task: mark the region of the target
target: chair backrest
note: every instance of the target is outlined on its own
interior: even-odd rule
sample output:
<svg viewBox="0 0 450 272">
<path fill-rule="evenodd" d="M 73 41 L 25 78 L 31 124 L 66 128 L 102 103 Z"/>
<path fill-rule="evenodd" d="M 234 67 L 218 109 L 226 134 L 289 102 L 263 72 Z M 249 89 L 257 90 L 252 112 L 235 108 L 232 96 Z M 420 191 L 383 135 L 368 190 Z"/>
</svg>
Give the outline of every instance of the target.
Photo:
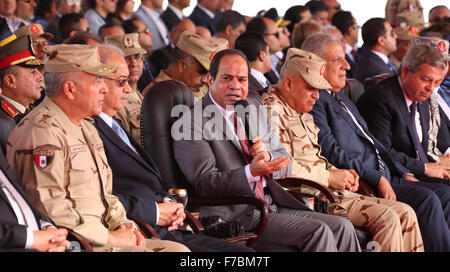
<svg viewBox="0 0 450 272">
<path fill-rule="evenodd" d="M 378 75 L 375 76 L 371 77 L 370 77 L 365 80 L 363 86 L 364 84 L 365 89 L 367 90 L 371 87 L 375 85 L 385 79 L 394 76 L 391 74 L 382 74 Z"/>
<path fill-rule="evenodd" d="M 186 105 L 188 110 L 194 103 L 194 98 L 191 91 L 184 83 L 173 80 L 166 80 L 158 83 L 151 88 L 144 98 L 141 110 L 141 141 L 144 148 L 151 157 L 157 166 L 161 174 L 161 180 L 163 187 L 167 190 L 171 188 L 186 188 L 189 193 L 193 189 L 185 178 L 174 158 L 173 149 L 173 141 L 171 133 L 172 124 L 178 119 L 178 116 L 172 117 L 172 109 L 177 105 Z"/>
</svg>

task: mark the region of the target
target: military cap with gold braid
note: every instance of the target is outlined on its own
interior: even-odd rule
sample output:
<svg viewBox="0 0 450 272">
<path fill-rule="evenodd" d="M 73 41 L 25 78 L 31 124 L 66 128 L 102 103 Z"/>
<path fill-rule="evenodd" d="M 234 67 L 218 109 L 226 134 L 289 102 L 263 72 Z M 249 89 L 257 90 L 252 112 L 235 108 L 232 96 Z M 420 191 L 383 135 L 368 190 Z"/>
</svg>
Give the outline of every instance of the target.
<svg viewBox="0 0 450 272">
<path fill-rule="evenodd" d="M 33 67 L 41 65 L 41 62 L 35 58 L 35 54 L 33 48 L 31 44 L 31 39 L 29 35 L 25 35 L 8 43 L 0 48 L 0 69 L 4 69 L 15 65 L 19 65 L 27 67 Z"/>
<path fill-rule="evenodd" d="M 138 40 L 139 38 L 139 34 L 137 33 L 130 33 L 128 34 L 121 35 L 107 36 L 105 38 L 105 44 L 109 45 L 107 44 L 113 45 L 117 47 L 122 50 L 126 57 L 127 56 L 138 54 L 146 54 L 147 52 L 146 50 L 141 47 Z"/>
<path fill-rule="evenodd" d="M 286 68 L 292 71 L 298 72 L 308 84 L 315 88 L 320 89 L 328 89 L 332 88 L 328 81 L 323 77 L 326 67 L 326 62 L 318 56 L 314 54 L 300 49 L 294 48 L 288 48 L 287 54 L 285 62 L 282 69 Z"/>
<path fill-rule="evenodd" d="M 14 33 L 17 38 L 27 35 L 31 36 L 31 38 L 43 37 L 48 40 L 53 40 L 54 36 L 50 33 L 46 32 L 44 32 L 42 25 L 38 24 L 28 24 L 30 25 L 25 25 L 16 30 Z"/>
<path fill-rule="evenodd" d="M 227 39 L 217 38 L 205 38 L 197 34 L 188 31 L 184 31 L 181 36 L 176 46 L 178 48 L 184 52 L 194 57 L 203 67 L 209 71 L 211 61 L 216 53 L 225 49 L 230 48 Z"/>
<path fill-rule="evenodd" d="M 111 75 L 117 71 L 118 67 L 101 63 L 100 57 L 97 46 L 90 45 L 68 44 L 57 44 L 59 45 L 48 46 L 44 48 L 44 55 L 45 71 L 48 72 L 84 72 L 101 76 Z"/>
</svg>

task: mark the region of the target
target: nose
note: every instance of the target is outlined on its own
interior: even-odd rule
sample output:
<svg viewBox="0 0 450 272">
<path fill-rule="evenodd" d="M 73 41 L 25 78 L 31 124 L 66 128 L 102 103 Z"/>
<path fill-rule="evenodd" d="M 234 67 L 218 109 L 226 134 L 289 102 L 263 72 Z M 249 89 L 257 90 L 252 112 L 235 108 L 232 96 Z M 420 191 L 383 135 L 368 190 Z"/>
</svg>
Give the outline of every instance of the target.
<svg viewBox="0 0 450 272">
<path fill-rule="evenodd" d="M 127 81 L 123 89 L 123 91 L 126 95 L 127 94 L 131 93 L 131 87 Z"/>
<path fill-rule="evenodd" d="M 350 70 L 351 68 L 349 64 L 345 58 L 344 57 L 343 62 L 342 68 L 345 70 Z"/>
<path fill-rule="evenodd" d="M 319 94 L 318 89 L 315 89 L 312 93 L 312 95 L 311 95 L 313 99 L 318 100 L 319 98 Z"/>
<path fill-rule="evenodd" d="M 108 92 L 109 91 L 103 78 L 102 77 L 99 89 L 99 93 L 102 94 L 104 94 Z"/>
</svg>

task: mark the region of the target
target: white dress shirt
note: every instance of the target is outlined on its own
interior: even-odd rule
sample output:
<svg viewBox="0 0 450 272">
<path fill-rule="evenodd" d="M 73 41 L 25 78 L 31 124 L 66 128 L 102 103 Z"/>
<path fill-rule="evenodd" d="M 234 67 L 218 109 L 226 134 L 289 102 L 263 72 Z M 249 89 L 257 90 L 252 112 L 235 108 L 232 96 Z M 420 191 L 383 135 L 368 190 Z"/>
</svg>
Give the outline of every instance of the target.
<svg viewBox="0 0 450 272">
<path fill-rule="evenodd" d="M 269 83 L 267 79 L 264 75 L 264 74 L 259 71 L 252 68 L 251 69 L 251 74 L 258 82 L 264 88 L 268 87 Z"/>
<path fill-rule="evenodd" d="M 156 25 L 164 42 L 165 45 L 167 46 L 169 43 L 170 42 L 168 38 L 169 36 L 168 30 L 167 29 L 164 23 L 160 17 L 160 13 L 159 13 L 154 10 L 152 10 L 147 7 L 143 5 L 140 6 L 146 11 L 146 13 L 152 18 Z"/>
</svg>

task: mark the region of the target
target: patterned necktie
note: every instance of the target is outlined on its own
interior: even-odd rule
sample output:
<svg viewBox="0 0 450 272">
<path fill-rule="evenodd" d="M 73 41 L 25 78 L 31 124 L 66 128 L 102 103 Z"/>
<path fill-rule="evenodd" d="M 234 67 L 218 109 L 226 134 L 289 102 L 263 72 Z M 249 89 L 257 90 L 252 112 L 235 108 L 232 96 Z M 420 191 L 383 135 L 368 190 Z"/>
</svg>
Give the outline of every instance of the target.
<svg viewBox="0 0 450 272">
<path fill-rule="evenodd" d="M 356 125 L 361 131 L 364 136 L 374 145 L 375 153 L 376 153 L 379 171 L 383 173 L 386 173 L 386 168 L 385 164 L 382 159 L 377 148 L 376 149 L 375 144 L 372 138 L 370 138 L 361 126 L 354 120 L 354 121 Z M 351 114 L 351 113 L 347 106 L 345 105 L 344 101 L 340 98 L 339 94 L 333 92 L 332 95 L 337 101 L 344 109 L 350 116 Z"/>
<path fill-rule="evenodd" d="M 392 72 L 395 74 L 397 73 L 397 71 L 395 67 L 390 60 L 389 60 L 387 64 Z"/>
<path fill-rule="evenodd" d="M 242 152 L 248 164 L 250 164 L 253 158 L 250 153 L 249 148 L 248 140 L 244 129 L 240 122 L 240 120 L 236 113 L 233 113 L 233 123 L 236 134 L 238 137 Z M 257 198 L 263 201 L 270 212 L 270 209 L 265 200 L 264 194 L 264 190 L 262 182 L 262 176 L 260 181 L 256 181 L 256 185 L 254 191 Z"/>
<path fill-rule="evenodd" d="M 119 136 L 128 147 L 135 152 L 137 152 L 136 151 L 132 145 L 128 137 L 125 132 L 117 122 L 117 121 L 113 119 L 112 126 L 113 131 Z"/>
<path fill-rule="evenodd" d="M 423 148 L 419 139 L 417 131 L 416 122 L 415 123 L 416 118 L 417 106 L 417 102 L 413 102 L 410 106 L 410 112 L 411 122 L 410 124 L 412 128 L 415 147 L 419 160 L 423 163 L 427 163 L 428 161 Z"/>
</svg>

